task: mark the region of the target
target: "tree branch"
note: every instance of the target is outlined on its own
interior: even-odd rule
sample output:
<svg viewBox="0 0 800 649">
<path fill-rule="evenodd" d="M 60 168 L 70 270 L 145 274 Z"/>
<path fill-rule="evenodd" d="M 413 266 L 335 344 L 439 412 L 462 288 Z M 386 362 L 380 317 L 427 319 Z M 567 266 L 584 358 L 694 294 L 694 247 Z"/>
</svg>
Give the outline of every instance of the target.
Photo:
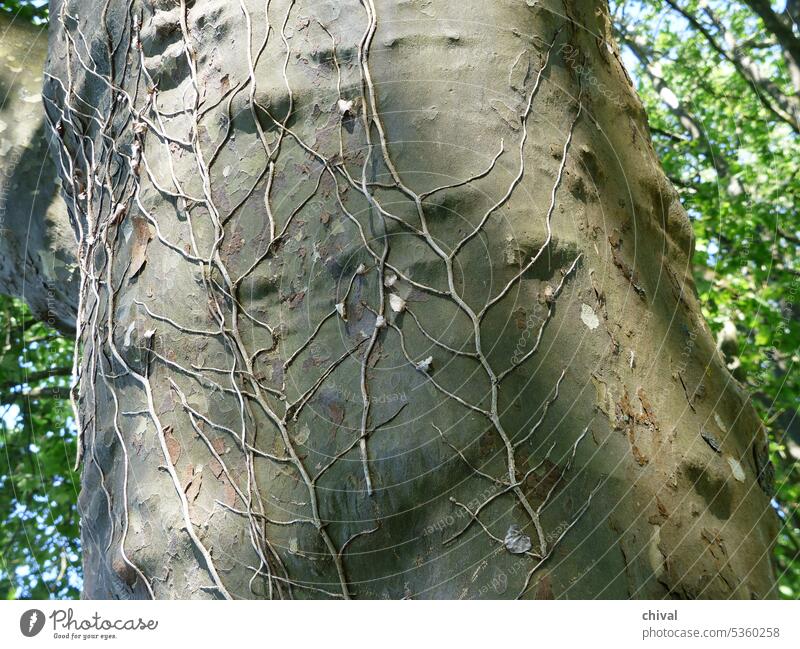
<svg viewBox="0 0 800 649">
<path fill-rule="evenodd" d="M 757 66 L 747 57 L 742 54 L 743 50 L 733 35 L 706 6 L 705 11 L 730 47 L 723 46 L 707 26 L 673 0 L 666 0 L 666 3 L 682 16 L 704 37 L 711 47 L 734 67 L 740 75 L 756 89 L 756 96 L 765 108 L 781 121 L 787 123 L 795 132 L 800 133 L 800 100 L 796 97 L 789 97 L 772 81 L 762 76 Z"/>
<path fill-rule="evenodd" d="M 58 367 L 56 368 L 26 373 L 23 380 L 17 381 L 18 380 L 7 381 L 0 383 L 0 391 L 5 391 L 22 384 L 31 384 L 57 376 L 70 376 L 72 371 L 72 367 Z"/>
</svg>

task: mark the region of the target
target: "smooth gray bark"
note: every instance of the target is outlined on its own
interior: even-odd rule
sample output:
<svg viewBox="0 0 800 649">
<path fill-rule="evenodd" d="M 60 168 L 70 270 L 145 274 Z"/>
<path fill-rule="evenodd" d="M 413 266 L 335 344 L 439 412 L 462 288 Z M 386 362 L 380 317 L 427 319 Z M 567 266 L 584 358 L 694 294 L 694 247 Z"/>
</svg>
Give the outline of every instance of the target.
<svg viewBox="0 0 800 649">
<path fill-rule="evenodd" d="M 56 182 L 56 170 L 48 155 L 47 130 L 41 103 L 43 68 L 47 47 L 47 31 L 0 14 L 0 285 L 4 293 L 25 298 L 35 317 L 66 333 L 74 333 L 77 299 L 78 272 L 75 257 L 75 240 Z"/>
<path fill-rule="evenodd" d="M 311 0 L 156 2 L 53 2 L 44 102 L 67 205 L 78 230 L 81 279 L 78 331 L 82 350 L 79 407 L 84 458 L 82 506 L 86 597 L 635 598 L 687 597 L 760 598 L 774 595 L 770 556 L 774 532 L 764 431 L 744 392 L 729 375 L 700 313 L 691 278 L 691 227 L 652 150 L 642 108 L 620 64 L 604 2 Z"/>
</svg>

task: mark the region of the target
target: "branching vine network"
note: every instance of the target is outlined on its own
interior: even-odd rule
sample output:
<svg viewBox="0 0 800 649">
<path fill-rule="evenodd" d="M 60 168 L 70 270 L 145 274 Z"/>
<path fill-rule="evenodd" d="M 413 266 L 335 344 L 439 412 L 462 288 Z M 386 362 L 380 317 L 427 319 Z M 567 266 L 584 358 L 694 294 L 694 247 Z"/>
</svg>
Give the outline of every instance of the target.
<svg viewBox="0 0 800 649">
<path fill-rule="evenodd" d="M 370 65 L 370 53 L 379 23 L 373 0 L 360 0 L 365 26 L 355 48 L 345 48 L 332 27 L 312 18 L 305 27 L 326 39 L 338 98 L 333 109 L 337 151 L 329 156 L 292 126 L 297 107 L 288 71 L 294 54 L 287 30 L 296 8 L 293 0 L 278 17 L 269 0 L 257 16 L 238 0 L 246 32 L 246 78 L 231 82 L 215 101 L 204 97 L 202 61 L 188 22 L 191 8 L 185 0 L 168 12 L 188 74 L 181 107 L 162 106 L 159 84 L 146 57 L 145 35 L 154 19 L 133 0 L 125 5 L 125 20 L 109 28 L 113 0 L 104 1 L 97 33 L 85 34 L 87 20 L 73 12 L 65 1 L 53 17 L 66 44 L 65 76 L 48 73 L 45 99 L 52 135 L 57 139 L 60 171 L 79 245 L 81 288 L 72 398 L 80 431 L 79 449 L 86 449 L 105 493 L 110 521 L 123 509 L 107 540 L 96 540 L 108 553 L 115 544 L 124 565 L 113 572 L 133 575 L 154 598 L 153 575 L 147 576 L 124 550 L 129 526 L 130 439 L 124 421 L 147 416 L 163 456 L 162 466 L 173 486 L 185 530 L 219 594 L 227 598 L 247 595 L 230 592 L 217 565 L 220 550 L 209 545 L 171 451 L 173 431 L 158 408 L 151 367 L 158 365 L 193 432 L 236 495 L 233 501 L 214 500 L 217 507 L 244 520 L 256 565 L 249 566 L 251 592 L 257 579 L 265 581 L 268 597 L 292 597 L 296 589 L 347 599 L 353 595 L 347 568 L 347 552 L 357 541 L 377 532 L 380 524 L 355 529 L 339 544 L 330 532 L 319 484 L 344 457 L 356 454 L 365 498 L 375 495 L 375 464 L 370 453 L 372 439 L 403 412 L 404 405 L 383 421 L 376 418 L 370 370 L 385 345 L 395 345 L 407 364 L 439 393 L 480 417 L 501 440 L 505 471 L 498 476 L 477 465 L 434 423 L 442 443 L 480 480 L 492 484 L 494 492 L 474 508 L 452 498 L 453 506 L 467 513 L 465 524 L 443 540 L 449 546 L 476 525 L 501 549 L 507 541 L 493 533 L 480 516 L 500 498 L 511 498 L 524 512 L 533 531 L 532 547 L 523 553 L 531 563 L 519 595 L 526 593 L 534 574 L 590 505 L 592 493 L 554 539 L 547 535 L 541 516 L 567 472 L 589 427 L 576 439 L 558 478 L 538 504 L 523 490 L 523 483 L 549 462 L 554 444 L 532 469 L 520 470 L 519 448 L 534 439 L 559 391 L 566 367 L 534 423 L 524 431 L 509 431 L 501 420 L 499 400 L 503 384 L 536 355 L 559 295 L 582 262 L 577 253 L 551 292 L 532 347 L 502 369 L 491 365 L 484 338 L 486 316 L 516 288 L 552 245 L 552 225 L 574 132 L 584 109 L 579 91 L 544 215 L 545 239 L 503 286 L 477 309 L 458 288 L 457 255 L 481 234 L 526 177 L 525 154 L 530 118 L 561 31 L 543 44 L 542 63 L 527 86 L 514 153 L 503 140 L 487 165 L 474 175 L 421 193 L 408 185 L 394 163 Z M 248 307 L 244 287 L 280 255 L 300 216 L 329 185 L 342 222 L 349 224 L 365 256 L 332 298 L 328 312 L 310 326 L 307 338 L 293 348 L 281 348 L 282 327 Z M 132 305 L 149 324 L 133 345 L 133 323 L 119 321 L 119 299 L 131 278 L 141 271 L 149 238 L 192 270 L 206 297 L 211 324 L 199 325 L 161 311 L 139 293 Z M 361 417 L 350 442 L 317 467 L 309 465 L 294 436 L 299 421 L 331 378 L 354 360 L 357 364 Z M 504 191 L 462 238 L 449 248 L 431 233 L 427 202 L 439 193 L 470 185 L 493 173 L 502 160 L 516 168 Z M 234 204 L 222 204 L 216 184 L 224 149 L 238 136 L 234 108 L 245 104 L 263 159 L 252 185 Z M 317 534 L 337 578 L 330 587 L 293 577 L 270 529 L 305 525 Z M 342 326 L 361 307 L 372 322 L 341 354 L 334 356 L 302 390 L 291 384 L 292 373 L 323 331 Z M 397 290 L 401 285 L 453 303 L 472 329 L 470 344 L 458 347 L 440 340 L 416 307 L 406 302 Z M 123 504 L 113 502 L 97 451 L 99 385 L 113 398 L 113 431 L 124 457 Z M 256 463 L 264 461 L 288 471 L 304 486 L 308 505 L 303 514 L 282 520 L 268 514 L 269 490 L 258 483 Z M 233 237 L 231 226 L 261 190 L 266 214 L 265 236 L 251 261 L 233 268 L 224 247 Z M 446 285 L 430 285 L 390 258 L 393 227 L 421 241 L 439 261 Z M 490 388 L 486 399 L 478 404 L 463 398 L 437 378 L 437 355 L 462 357 L 478 364 Z M 273 204 L 281 152 L 290 145 L 305 152 L 311 192 L 290 209 Z M 226 348 L 229 367 L 194 359 L 183 363 L 158 343 L 165 333 L 190 339 L 213 339 Z M 234 401 L 236 410 L 223 422 L 192 403 L 188 381 Z M 283 101 L 265 105 L 260 98 L 260 69 L 276 64 L 281 68 Z M 139 385 L 142 406 L 125 411 L 114 386 L 124 379 Z M 232 467 L 208 431 L 222 433 L 234 447 L 244 467 Z M 398 214 L 381 196 L 395 191 L 413 205 L 414 220 Z M 429 342 L 432 355 L 422 356 L 408 344 L 409 327 Z M 281 355 L 272 381 L 259 374 L 259 362 Z M 251 345 L 245 332 L 255 328 L 267 333 L 273 345 Z M 224 126 L 217 144 L 208 146 L 206 126 L 213 121 Z M 265 60 L 265 54 L 276 38 L 285 54 L 280 62 Z M 174 240 L 176 213 L 185 219 L 185 241 Z M 354 65 L 361 83 L 353 92 L 343 76 Z M 124 258 L 128 230 L 139 250 Z M 367 216 L 353 208 L 353 193 L 368 205 Z M 365 141 L 356 146 L 349 136 L 357 123 Z M 367 281 L 376 287 L 374 300 L 364 299 Z M 153 194 L 173 211 L 161 215 Z M 158 173 L 154 161 L 167 161 L 166 173 Z M 275 442 L 264 443 L 267 427 Z"/>
</svg>

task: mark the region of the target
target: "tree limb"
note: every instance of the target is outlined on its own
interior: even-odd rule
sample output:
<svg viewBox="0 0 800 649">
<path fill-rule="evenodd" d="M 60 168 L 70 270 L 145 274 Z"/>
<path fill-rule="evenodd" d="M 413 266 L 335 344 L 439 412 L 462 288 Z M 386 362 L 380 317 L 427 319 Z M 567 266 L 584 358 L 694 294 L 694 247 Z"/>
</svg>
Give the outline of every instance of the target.
<svg viewBox="0 0 800 649">
<path fill-rule="evenodd" d="M 723 45 L 707 26 L 691 13 L 682 7 L 674 0 L 666 0 L 666 3 L 682 16 L 702 35 L 714 50 L 734 66 L 738 73 L 756 89 L 756 96 L 765 108 L 781 121 L 787 123 L 795 132 L 800 133 L 800 100 L 796 97 L 791 97 L 782 92 L 776 84 L 763 76 L 756 65 L 744 54 L 742 49 L 732 34 L 706 6 L 705 12 L 720 31 L 728 46 Z"/>
</svg>

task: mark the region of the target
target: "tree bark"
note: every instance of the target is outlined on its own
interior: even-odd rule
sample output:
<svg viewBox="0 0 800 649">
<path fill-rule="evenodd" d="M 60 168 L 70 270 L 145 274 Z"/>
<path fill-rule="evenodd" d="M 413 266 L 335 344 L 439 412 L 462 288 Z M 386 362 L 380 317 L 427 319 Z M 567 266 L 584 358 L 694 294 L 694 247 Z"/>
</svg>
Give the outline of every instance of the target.
<svg viewBox="0 0 800 649">
<path fill-rule="evenodd" d="M 691 277 L 691 226 L 652 149 L 644 113 L 619 60 L 604 2 L 315 0 L 221 1 L 53 1 L 45 85 L 45 105 L 66 202 L 79 236 L 80 427 L 85 458 L 81 499 L 86 597 L 297 598 L 761 598 L 775 595 L 770 555 L 775 528 L 764 431 L 744 392 L 728 373 L 699 310 Z"/>
<path fill-rule="evenodd" d="M 49 157 L 41 95 L 44 63 L 47 49 L 47 35 L 44 29 L 13 20 L 5 14 L 0 14 L 0 141 L 0 285 L 3 293 L 24 298 L 37 318 L 66 333 L 74 333 L 77 308 L 77 266 L 75 256 L 75 239 L 56 182 L 56 170 Z"/>
</svg>

